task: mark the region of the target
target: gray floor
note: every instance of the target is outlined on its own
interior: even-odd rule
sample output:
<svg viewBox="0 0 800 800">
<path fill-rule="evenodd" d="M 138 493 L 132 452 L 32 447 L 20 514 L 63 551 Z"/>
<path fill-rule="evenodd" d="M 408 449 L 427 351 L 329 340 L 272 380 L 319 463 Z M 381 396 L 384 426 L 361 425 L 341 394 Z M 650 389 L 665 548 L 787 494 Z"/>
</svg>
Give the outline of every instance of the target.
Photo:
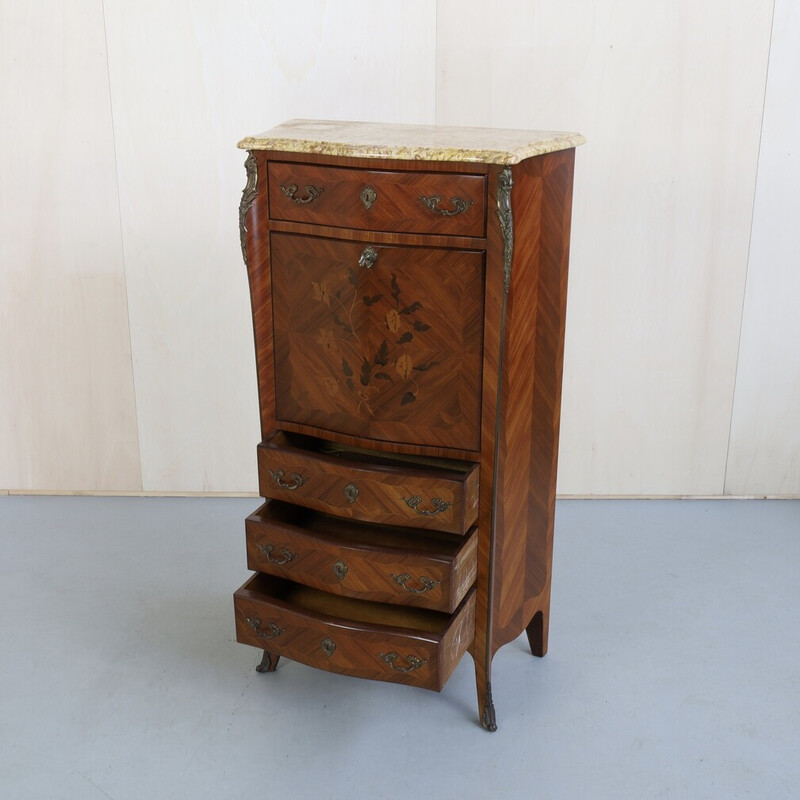
<svg viewBox="0 0 800 800">
<path fill-rule="evenodd" d="M 257 651 L 234 642 L 231 593 L 245 579 L 243 521 L 255 500 L 16 497 L 0 497 L 0 798 L 11 800 L 186 798 L 224 800 L 231 798 L 503 798 L 795 798 L 800 796 L 800 501 L 564 501 L 558 507 L 550 653 L 542 660 L 530 656 L 522 639 L 502 649 L 493 663 L 499 731 L 490 735 L 477 726 L 471 658 L 462 661 L 442 694 L 344 678 L 284 661 L 274 675 L 256 674 Z"/>
</svg>

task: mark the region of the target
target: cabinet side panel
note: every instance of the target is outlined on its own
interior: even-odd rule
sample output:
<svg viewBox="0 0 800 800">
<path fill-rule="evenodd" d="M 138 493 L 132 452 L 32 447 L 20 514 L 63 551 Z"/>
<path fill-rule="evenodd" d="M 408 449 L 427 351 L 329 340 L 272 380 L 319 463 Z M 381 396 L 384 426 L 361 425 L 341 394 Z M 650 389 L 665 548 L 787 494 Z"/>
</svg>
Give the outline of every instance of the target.
<svg viewBox="0 0 800 800">
<path fill-rule="evenodd" d="M 512 196 L 515 230 L 515 249 L 506 325 L 506 355 L 503 374 L 501 441 L 497 469 L 500 488 L 496 513 L 492 651 L 520 635 L 536 612 L 549 612 L 550 579 L 557 465 L 574 153 L 573 149 L 525 161 L 514 172 L 515 184 Z"/>
<path fill-rule="evenodd" d="M 275 403 L 272 304 L 272 295 L 269 254 L 268 213 L 267 157 L 264 152 L 255 152 L 256 170 L 255 196 L 248 210 L 243 208 L 242 222 L 243 228 L 242 237 L 250 289 L 254 331 L 262 439 L 268 438 L 275 430 Z"/>
<path fill-rule="evenodd" d="M 542 159 L 533 159 L 513 169 L 514 183 L 511 194 L 514 229 L 514 248 L 509 296 L 507 301 L 505 339 L 497 475 L 498 487 L 495 514 L 495 560 L 496 578 L 494 586 L 493 613 L 496 626 L 506 627 L 524 604 L 525 574 L 529 568 L 526 550 L 529 526 L 527 497 L 533 469 L 531 444 L 533 433 L 532 411 L 534 404 L 536 327 L 538 316 L 537 294 L 542 210 Z"/>
</svg>

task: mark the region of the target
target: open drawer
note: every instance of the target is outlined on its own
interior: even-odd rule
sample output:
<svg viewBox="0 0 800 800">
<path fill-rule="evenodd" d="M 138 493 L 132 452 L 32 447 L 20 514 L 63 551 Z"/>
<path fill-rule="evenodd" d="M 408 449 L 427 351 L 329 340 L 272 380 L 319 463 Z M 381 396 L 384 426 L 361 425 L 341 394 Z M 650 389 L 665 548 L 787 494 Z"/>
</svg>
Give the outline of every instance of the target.
<svg viewBox="0 0 800 800">
<path fill-rule="evenodd" d="M 248 580 L 234 595 L 234 600 L 238 641 L 314 667 L 351 676 L 400 683 L 440 691 L 474 638 L 475 592 L 471 591 L 453 615 L 422 609 L 370 602 L 337 596 L 272 576 L 259 573 Z"/>
<path fill-rule="evenodd" d="M 476 520 L 478 511 L 479 467 L 475 463 L 424 459 L 424 466 L 412 458 L 365 451 L 351 452 L 343 451 L 325 452 L 326 443 L 309 437 L 294 436 L 280 432 L 258 445 L 259 488 L 263 497 L 281 500 L 338 516 L 388 525 L 434 529 L 464 535 Z"/>
<path fill-rule="evenodd" d="M 276 501 L 270 501 L 248 517 L 246 523 L 248 566 L 251 570 L 273 574 L 336 594 L 359 597 L 366 600 L 424 607 L 452 613 L 476 580 L 478 529 L 474 528 L 464 537 L 432 531 L 420 532 L 396 527 L 380 526 L 332 517 L 313 510 Z"/>
</svg>

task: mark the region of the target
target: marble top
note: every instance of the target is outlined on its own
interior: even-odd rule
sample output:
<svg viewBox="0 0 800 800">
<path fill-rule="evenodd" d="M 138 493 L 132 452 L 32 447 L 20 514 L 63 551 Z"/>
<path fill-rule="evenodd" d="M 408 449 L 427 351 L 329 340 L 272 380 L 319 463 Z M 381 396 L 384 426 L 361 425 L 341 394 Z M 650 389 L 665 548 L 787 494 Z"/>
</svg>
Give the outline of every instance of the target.
<svg viewBox="0 0 800 800">
<path fill-rule="evenodd" d="M 242 139 L 238 144 L 239 148 L 249 150 L 272 150 L 341 156 L 484 163 L 510 165 L 536 155 L 572 148 L 585 143 L 585 138 L 579 133 L 506 129 L 313 120 L 291 120 L 263 133 Z"/>
</svg>

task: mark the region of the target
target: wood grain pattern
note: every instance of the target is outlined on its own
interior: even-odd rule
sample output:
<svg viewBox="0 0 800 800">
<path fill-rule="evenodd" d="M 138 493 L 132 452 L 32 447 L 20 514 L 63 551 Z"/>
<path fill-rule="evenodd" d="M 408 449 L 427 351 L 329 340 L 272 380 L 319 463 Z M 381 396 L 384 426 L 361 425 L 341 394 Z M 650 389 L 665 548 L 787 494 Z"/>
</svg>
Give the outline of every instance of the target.
<svg viewBox="0 0 800 800">
<path fill-rule="evenodd" d="M 293 503 L 342 517 L 393 525 L 431 529 L 464 535 L 477 517 L 477 486 L 479 482 L 479 468 L 468 464 L 460 471 L 446 469 L 412 468 L 405 462 L 392 463 L 392 459 L 341 457 L 293 445 L 293 441 L 281 433 L 258 445 L 259 485 L 262 496 Z M 358 492 L 353 500 L 346 488 L 353 485 Z M 420 503 L 416 507 L 407 500 L 420 497 Z"/>
<path fill-rule="evenodd" d="M 474 583 L 477 563 L 477 531 L 473 528 L 464 538 L 429 531 L 424 536 L 407 529 L 372 525 L 339 519 L 296 506 L 271 501 L 249 516 L 246 521 L 248 569 L 273 574 L 329 592 L 379 602 L 417 606 L 452 613 Z"/>
<path fill-rule="evenodd" d="M 423 171 L 396 171 L 359 169 L 286 162 L 272 162 L 269 167 L 270 197 L 270 215 L 272 219 L 312 223 L 364 230 L 454 234 L 468 236 L 484 236 L 486 176 Z M 421 197 L 440 198 L 436 211 L 422 202 Z M 372 194 L 365 202 L 361 196 L 368 187 Z M 464 202 L 460 211 L 458 201 Z"/>
<path fill-rule="evenodd" d="M 269 224 L 272 232 L 289 233 L 335 239 L 343 241 L 358 241 L 367 244 L 399 245 L 413 247 L 421 246 L 459 250 L 485 250 L 486 238 L 449 235 L 423 234 L 402 232 L 368 231 L 323 225 L 317 225 L 300 222 L 288 222 L 272 219 Z"/>
<path fill-rule="evenodd" d="M 574 149 L 527 160 L 513 168 L 511 198 L 514 226 L 514 245 L 509 293 L 502 302 L 502 243 L 490 227 L 487 269 L 481 467 L 482 478 L 479 523 L 480 538 L 475 641 L 472 646 L 482 720 L 488 728 L 494 719 L 491 692 L 491 658 L 499 648 L 526 630 L 533 653 L 542 657 L 547 649 L 559 422 Z"/>
<path fill-rule="evenodd" d="M 262 439 L 268 439 L 276 430 L 273 320 L 269 238 L 271 225 L 276 231 L 306 233 L 315 230 L 319 236 L 337 235 L 337 228 L 281 222 L 270 223 L 269 218 L 267 162 L 286 159 L 286 154 L 266 151 L 252 151 L 256 159 L 258 177 L 255 200 L 245 217 L 245 244 L 248 255 L 247 267 L 253 319 Z M 434 247 L 450 246 L 463 249 L 471 244 L 481 251 L 485 248 L 485 240 L 470 240 L 464 237 L 425 236 L 413 234 L 353 231 L 338 229 L 338 237 L 343 240 L 352 240 L 382 244 L 428 245 Z M 387 451 L 474 460 L 479 452 L 477 447 L 449 447 L 415 444 L 400 439 L 381 441 L 381 448 Z M 292 162 L 310 162 L 393 170 L 408 168 L 409 162 L 381 159 L 338 159 L 334 157 L 293 154 Z M 374 442 L 362 435 L 346 433 L 304 423 L 283 420 L 280 426 L 286 430 L 314 435 L 355 445 L 374 446 Z M 445 172 L 459 172 L 461 165 L 442 162 L 437 164 L 419 164 L 420 168 Z M 479 174 L 488 172 L 485 165 L 471 164 L 468 171 Z"/>
<path fill-rule="evenodd" d="M 542 614 L 542 653 L 546 652 L 549 620 L 550 585 L 557 465 L 574 153 L 566 150 L 521 163 L 515 170 L 516 194 L 512 193 L 518 239 L 526 245 L 515 250 L 507 314 L 507 354 L 504 372 L 500 459 L 498 474 L 499 494 L 495 548 L 496 580 L 493 592 L 492 652 L 522 633 L 536 614 Z"/>
<path fill-rule="evenodd" d="M 275 233 L 271 241 L 277 419 L 379 439 L 474 450 L 478 443 L 483 255 L 469 251 L 371 246 L 367 249 L 359 243 Z M 375 259 L 373 267 L 360 265 L 366 251 Z"/>
<path fill-rule="evenodd" d="M 256 160 L 256 196 L 243 220 L 245 228 L 244 243 L 247 256 L 247 269 L 251 300 L 251 309 L 253 320 L 262 440 L 275 433 L 275 410 L 274 353 L 272 309 L 272 286 L 269 256 L 269 233 L 266 153 L 254 152 Z"/>
<path fill-rule="evenodd" d="M 374 440 L 362 436 L 352 435 L 304 424 L 290 422 L 282 420 L 280 424 L 281 430 L 291 433 L 305 435 L 347 445 L 369 447 L 374 448 L 379 445 L 381 452 L 391 454 L 421 456 L 451 460 L 477 461 L 481 455 L 479 450 L 464 450 L 457 448 L 436 447 L 424 445 L 418 445 L 382 440 L 378 443 Z"/>
<path fill-rule="evenodd" d="M 259 573 L 248 580 L 234 595 L 237 640 L 321 669 L 358 677 L 406 684 L 440 691 L 453 667 L 466 649 L 474 615 L 474 594 L 468 595 L 454 615 L 450 616 L 432 611 L 369 602 L 340 597 Z"/>
</svg>

